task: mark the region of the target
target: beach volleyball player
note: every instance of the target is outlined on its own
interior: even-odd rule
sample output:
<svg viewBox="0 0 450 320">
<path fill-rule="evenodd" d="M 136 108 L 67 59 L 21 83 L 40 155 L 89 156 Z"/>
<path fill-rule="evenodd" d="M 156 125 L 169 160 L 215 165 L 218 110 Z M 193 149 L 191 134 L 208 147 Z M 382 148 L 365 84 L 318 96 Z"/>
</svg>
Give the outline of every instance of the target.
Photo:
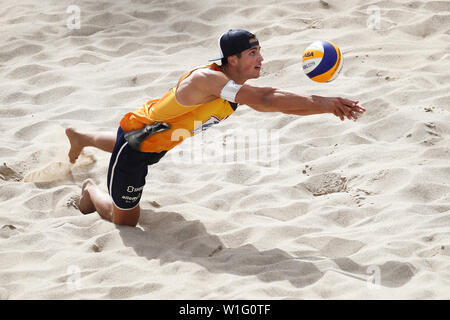
<svg viewBox="0 0 450 320">
<path fill-rule="evenodd" d="M 116 133 L 94 132 L 81 132 L 71 127 L 65 130 L 70 143 L 69 160 L 74 164 L 84 147 L 91 146 L 112 153 L 109 166 L 107 180 L 108 193 L 94 183 L 92 179 L 83 181 L 79 209 L 85 214 L 97 211 L 101 217 L 116 224 L 134 226 L 138 223 L 140 212 L 139 202 L 142 194 L 149 165 L 156 163 L 171 149 L 183 141 L 183 139 L 208 128 L 232 115 L 239 105 L 246 105 L 260 112 L 279 112 L 302 116 L 327 113 L 333 114 L 342 120 L 346 118 L 357 120 L 357 114 L 365 113 L 365 109 L 359 106 L 357 101 L 339 97 L 326 97 L 311 95 L 301 95 L 270 87 L 261 87 L 245 84 L 248 79 L 259 78 L 263 60 L 261 55 L 259 42 L 255 35 L 245 30 L 235 29 L 224 33 L 219 39 L 220 57 L 209 61 L 222 60 L 220 65 L 213 63 L 195 68 L 181 76 L 176 86 L 168 91 L 159 99 L 147 101 L 143 106 L 124 115 Z"/>
</svg>

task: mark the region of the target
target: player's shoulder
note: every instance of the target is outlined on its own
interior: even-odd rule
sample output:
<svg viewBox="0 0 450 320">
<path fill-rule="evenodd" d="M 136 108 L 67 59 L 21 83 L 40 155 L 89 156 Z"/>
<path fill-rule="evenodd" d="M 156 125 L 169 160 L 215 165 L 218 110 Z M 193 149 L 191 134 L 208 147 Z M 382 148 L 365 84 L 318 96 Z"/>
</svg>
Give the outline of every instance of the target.
<svg viewBox="0 0 450 320">
<path fill-rule="evenodd" d="M 228 77 L 222 72 L 221 67 L 215 64 L 211 64 L 213 65 L 207 65 L 200 67 L 196 69 L 192 72 L 192 76 L 202 81 L 213 81 L 219 79 L 225 79 Z"/>
</svg>

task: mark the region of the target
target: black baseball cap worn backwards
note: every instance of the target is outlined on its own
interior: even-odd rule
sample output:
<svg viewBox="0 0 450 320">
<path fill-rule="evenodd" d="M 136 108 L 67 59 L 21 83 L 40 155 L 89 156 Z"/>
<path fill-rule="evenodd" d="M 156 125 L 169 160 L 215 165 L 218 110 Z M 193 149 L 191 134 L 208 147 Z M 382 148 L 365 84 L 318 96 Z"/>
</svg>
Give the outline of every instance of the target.
<svg viewBox="0 0 450 320">
<path fill-rule="evenodd" d="M 252 40 L 250 43 L 250 36 L 255 36 L 248 31 L 241 29 L 230 29 L 219 38 L 219 48 L 221 56 L 217 58 L 208 60 L 213 61 L 218 60 L 229 57 L 251 48 L 260 44 L 256 38 L 252 38 Z"/>
</svg>

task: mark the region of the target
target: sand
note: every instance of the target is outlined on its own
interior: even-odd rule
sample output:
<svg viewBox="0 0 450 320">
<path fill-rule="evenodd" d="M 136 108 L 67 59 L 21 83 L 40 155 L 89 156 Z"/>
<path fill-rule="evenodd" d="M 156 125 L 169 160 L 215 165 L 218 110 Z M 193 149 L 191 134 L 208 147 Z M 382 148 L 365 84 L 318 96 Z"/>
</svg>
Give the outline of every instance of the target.
<svg viewBox="0 0 450 320">
<path fill-rule="evenodd" d="M 0 299 L 450 299 L 450 272 L 450 3 L 446 1 L 291 1 L 287 0 L 193 1 L 76 1 L 81 17 L 78 30 L 74 1 L 1 1 L 0 29 Z M 341 121 L 333 115 L 296 116 L 279 113 L 261 113 L 242 105 L 229 119 L 171 151 L 150 170 L 141 203 L 141 218 L 137 227 L 117 226 L 100 218 L 98 214 L 83 215 L 75 208 L 83 179 L 91 178 L 105 189 L 109 153 L 87 147 L 76 164 L 69 164 L 67 156 L 69 145 L 63 130 L 70 125 L 86 131 L 115 131 L 122 115 L 167 92 L 184 72 L 218 55 L 217 37 L 230 28 L 246 28 L 258 36 L 264 59 L 261 77 L 248 83 L 278 88 L 306 95 L 340 96 L 358 100 L 368 110 L 358 121 Z M 343 51 L 344 65 L 341 74 L 332 83 L 318 84 L 303 75 L 301 60 L 303 49 L 318 39 L 334 41 Z M 273 148 L 254 160 L 255 145 L 239 143 L 237 137 L 254 136 Z M 190 158 L 201 148 L 203 159 Z M 228 160 L 220 153 L 225 146 Z"/>
</svg>

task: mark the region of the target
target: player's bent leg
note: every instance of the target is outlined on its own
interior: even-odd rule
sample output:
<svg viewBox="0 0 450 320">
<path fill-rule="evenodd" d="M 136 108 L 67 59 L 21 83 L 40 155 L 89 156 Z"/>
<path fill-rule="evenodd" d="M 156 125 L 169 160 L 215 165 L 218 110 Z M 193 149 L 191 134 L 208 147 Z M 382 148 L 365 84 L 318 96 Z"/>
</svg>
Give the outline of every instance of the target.
<svg viewBox="0 0 450 320">
<path fill-rule="evenodd" d="M 70 143 L 70 149 L 68 155 L 71 163 L 75 163 L 78 157 L 81 153 L 84 148 L 88 146 L 95 147 L 104 151 L 108 152 L 112 152 L 116 141 L 116 134 L 111 132 L 93 132 L 87 133 L 78 131 L 73 127 L 68 127 L 65 131 Z"/>
<path fill-rule="evenodd" d="M 78 202 L 79 209 L 84 215 L 96 211 L 103 218 L 116 224 L 121 225 L 136 226 L 139 220 L 140 212 L 140 207 L 138 203 L 134 208 L 128 209 L 119 209 L 114 203 L 110 195 L 99 188 L 92 179 L 87 179 L 83 182 L 82 193 L 79 203 Z"/>
<path fill-rule="evenodd" d="M 123 225 L 136 226 L 138 222 L 140 214 L 140 208 L 139 204 L 146 182 L 146 178 L 148 171 L 148 166 L 157 162 L 163 157 L 166 152 L 156 153 L 149 153 L 137 151 L 131 148 L 125 138 L 125 132 L 120 128 L 118 128 L 116 142 L 113 152 L 112 152 L 108 169 L 107 182 L 109 195 L 112 202 L 112 221 L 116 224 Z"/>
<path fill-rule="evenodd" d="M 101 217 L 109 221 L 112 221 L 113 207 L 113 202 L 109 194 L 104 191 L 98 186 L 94 182 L 92 179 L 87 179 L 83 182 L 82 189 L 82 194 L 79 203 L 79 207 L 80 211 L 84 214 L 93 213 L 91 212 L 97 211 Z"/>
<path fill-rule="evenodd" d="M 140 215 L 140 206 L 138 205 L 135 207 L 131 209 L 126 210 L 118 208 L 117 206 L 113 205 L 113 211 L 112 222 L 118 225 L 126 225 L 134 227 L 138 224 L 139 219 Z"/>
</svg>

